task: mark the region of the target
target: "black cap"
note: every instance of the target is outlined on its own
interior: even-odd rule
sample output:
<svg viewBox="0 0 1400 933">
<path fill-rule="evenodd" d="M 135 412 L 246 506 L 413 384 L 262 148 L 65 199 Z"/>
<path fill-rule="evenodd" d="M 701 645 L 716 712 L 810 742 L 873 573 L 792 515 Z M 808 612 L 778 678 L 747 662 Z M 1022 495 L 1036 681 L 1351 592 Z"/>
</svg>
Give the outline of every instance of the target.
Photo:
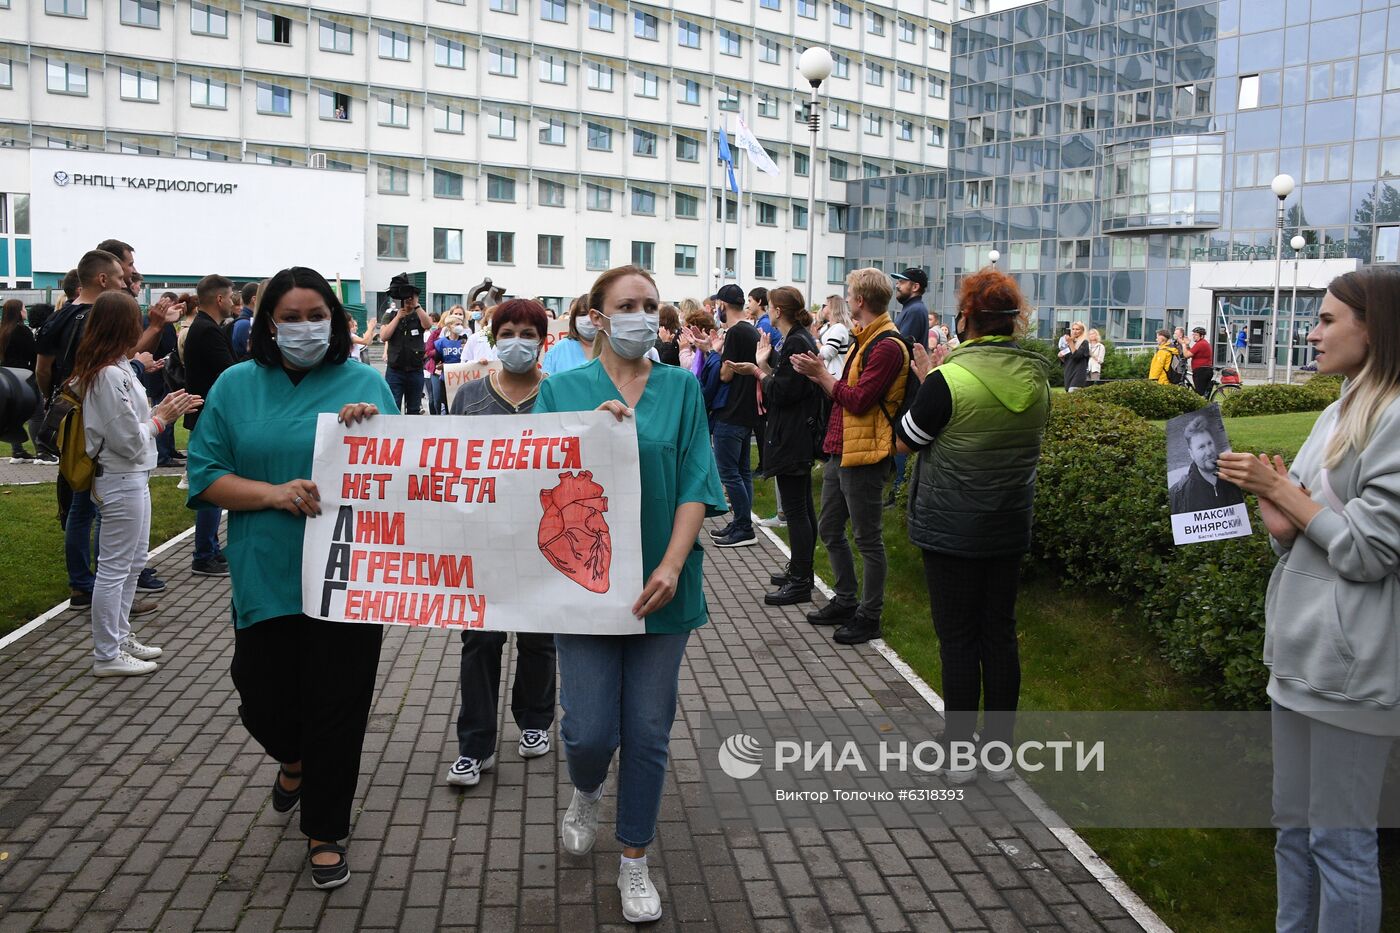
<svg viewBox="0 0 1400 933">
<path fill-rule="evenodd" d="M 926 291 L 928 284 L 928 278 L 926 273 L 921 269 L 916 267 L 907 268 L 901 273 L 896 273 L 891 276 L 895 281 L 904 280 L 908 280 L 913 282 Z"/>
<path fill-rule="evenodd" d="M 743 306 L 746 300 L 746 296 L 742 288 L 735 284 L 729 284 L 720 288 L 716 294 L 712 296 L 712 299 L 731 305 L 738 306 Z"/>
</svg>

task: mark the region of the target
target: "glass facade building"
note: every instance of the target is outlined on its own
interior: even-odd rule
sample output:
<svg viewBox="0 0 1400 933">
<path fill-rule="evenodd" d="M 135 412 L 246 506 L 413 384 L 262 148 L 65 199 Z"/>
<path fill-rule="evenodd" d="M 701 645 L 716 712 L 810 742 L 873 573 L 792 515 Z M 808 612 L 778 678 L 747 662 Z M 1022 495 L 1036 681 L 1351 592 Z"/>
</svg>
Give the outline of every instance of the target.
<svg viewBox="0 0 1400 933">
<path fill-rule="evenodd" d="M 987 264 L 990 249 L 1001 251 L 1000 268 L 1016 275 L 1037 310 L 1038 334 L 1048 336 L 1081 319 L 1118 343 L 1150 342 L 1157 327 L 1185 325 L 1192 302 L 1192 266 L 1213 263 L 1258 267 L 1235 292 L 1218 275 L 1210 307 L 1211 326 L 1223 344 L 1240 327 L 1249 331 L 1252 362 L 1260 362 L 1272 297 L 1277 200 L 1269 186 L 1277 173 L 1293 175 L 1298 189 L 1285 201 L 1284 266 L 1295 258 L 1287 240 L 1300 233 L 1307 242 L 1300 261 L 1351 260 L 1353 264 L 1400 261 L 1400 0 L 1042 0 L 954 24 L 948 171 L 851 182 L 852 228 L 847 240 L 849 264 L 922 265 L 931 273 L 929 304 L 951 322 L 960 278 Z M 1321 293 L 1306 287 L 1299 297 L 1295 359 L 1302 360 L 1302 337 Z M 1281 312 L 1288 313 L 1290 272 L 1284 271 Z"/>
</svg>

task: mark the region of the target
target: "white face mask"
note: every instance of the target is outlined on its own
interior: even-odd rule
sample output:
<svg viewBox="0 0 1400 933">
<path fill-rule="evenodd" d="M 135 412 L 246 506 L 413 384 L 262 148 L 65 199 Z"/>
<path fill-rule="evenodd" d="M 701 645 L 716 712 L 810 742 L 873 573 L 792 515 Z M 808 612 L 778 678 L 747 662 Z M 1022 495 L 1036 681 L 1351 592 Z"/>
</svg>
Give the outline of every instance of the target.
<svg viewBox="0 0 1400 933">
<path fill-rule="evenodd" d="M 591 343 L 597 337 L 598 329 L 588 314 L 581 314 L 575 320 L 575 326 L 580 337 L 584 340 Z"/>
<path fill-rule="evenodd" d="M 539 342 L 533 339 L 520 337 L 498 339 L 496 346 L 498 358 L 506 370 L 512 373 L 519 374 L 527 372 L 534 367 L 539 353 Z"/>
<path fill-rule="evenodd" d="M 460 337 L 465 333 L 465 328 L 460 325 L 454 325 L 450 328 L 450 332 L 455 336 Z"/>
<path fill-rule="evenodd" d="M 277 325 L 275 338 L 284 360 L 299 369 L 311 369 L 321 363 L 328 351 L 331 332 L 331 323 L 328 319 L 319 321 L 281 323 Z"/>
<path fill-rule="evenodd" d="M 641 359 L 656 342 L 659 326 L 659 313 L 634 313 L 602 315 L 611 325 L 608 337 L 613 350 L 620 356 L 627 359 Z"/>
</svg>

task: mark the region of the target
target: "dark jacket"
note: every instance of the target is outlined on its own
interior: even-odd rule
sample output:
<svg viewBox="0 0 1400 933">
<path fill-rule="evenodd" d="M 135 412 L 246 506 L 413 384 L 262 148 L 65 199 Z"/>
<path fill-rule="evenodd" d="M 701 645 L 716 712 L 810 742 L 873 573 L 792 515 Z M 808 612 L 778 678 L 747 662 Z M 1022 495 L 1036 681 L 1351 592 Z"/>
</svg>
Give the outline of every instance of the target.
<svg viewBox="0 0 1400 933">
<path fill-rule="evenodd" d="M 236 362 L 229 334 L 207 314 L 202 311 L 196 313 L 190 324 L 181 359 L 186 371 L 186 389 L 190 394 L 208 398 L 209 393 L 219 376 Z M 193 429 L 197 421 L 199 411 L 191 411 L 185 415 L 185 427 Z"/>
<path fill-rule="evenodd" d="M 1034 352 L 1020 348 L 1008 338 L 988 337 L 965 342 L 949 355 L 940 369 L 952 398 L 952 416 L 919 458 L 916 483 L 910 493 L 908 519 L 911 542 L 922 549 L 971 559 L 1022 554 L 1030 548 L 1037 464 L 1050 406 L 1047 361 Z M 924 388 L 932 391 L 934 380 L 926 380 Z"/>
<path fill-rule="evenodd" d="M 929 330 L 928 311 L 922 296 L 913 297 L 903 304 L 895 323 L 899 331 L 916 345 L 928 346 Z"/>
<path fill-rule="evenodd" d="M 1088 367 L 1090 347 L 1087 337 L 1082 339 L 1076 349 L 1064 357 L 1063 361 L 1064 377 L 1064 384 L 1066 388 L 1082 388 L 1088 384 Z"/>
<path fill-rule="evenodd" d="M 0 361 L 0 366 L 34 371 L 36 360 L 36 342 L 34 334 L 24 323 L 20 322 L 15 325 Z"/>
<path fill-rule="evenodd" d="M 776 357 L 775 373 L 762 379 L 763 402 L 767 412 L 763 442 L 762 471 L 764 476 L 785 475 L 810 470 L 817 446 L 825 429 L 821 402 L 823 393 L 816 383 L 796 371 L 790 362 L 794 355 L 817 352 L 816 343 L 806 329 L 793 327 L 783 341 L 781 349 L 772 351 Z"/>
</svg>

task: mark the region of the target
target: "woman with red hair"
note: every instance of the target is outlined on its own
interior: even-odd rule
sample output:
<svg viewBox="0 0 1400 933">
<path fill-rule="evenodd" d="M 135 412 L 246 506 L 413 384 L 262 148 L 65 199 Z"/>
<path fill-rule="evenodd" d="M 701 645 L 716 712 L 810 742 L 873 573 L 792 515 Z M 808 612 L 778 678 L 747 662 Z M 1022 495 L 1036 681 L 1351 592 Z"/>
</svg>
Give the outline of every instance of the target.
<svg viewBox="0 0 1400 933">
<path fill-rule="evenodd" d="M 1015 606 L 1020 561 L 1030 547 L 1036 470 L 1050 406 L 1047 361 L 1016 343 L 1029 324 L 1029 310 L 1014 278 L 989 267 L 965 278 L 957 302 L 959 347 L 952 352 L 936 351 L 941 364 L 931 371 L 929 354 L 916 346 L 915 366 L 925 377 L 911 408 L 896 426 L 901 450 L 922 452 L 909 495 L 909 534 L 923 555 L 934 626 L 939 639 L 946 714 L 942 744 L 946 752 L 971 748 L 980 705 L 987 709 L 981 744 L 1011 743 L 1020 685 Z M 1015 774 L 1005 759 L 983 752 L 992 780 L 1007 780 Z M 950 781 L 964 784 L 977 778 L 977 768 L 947 771 Z"/>
</svg>

